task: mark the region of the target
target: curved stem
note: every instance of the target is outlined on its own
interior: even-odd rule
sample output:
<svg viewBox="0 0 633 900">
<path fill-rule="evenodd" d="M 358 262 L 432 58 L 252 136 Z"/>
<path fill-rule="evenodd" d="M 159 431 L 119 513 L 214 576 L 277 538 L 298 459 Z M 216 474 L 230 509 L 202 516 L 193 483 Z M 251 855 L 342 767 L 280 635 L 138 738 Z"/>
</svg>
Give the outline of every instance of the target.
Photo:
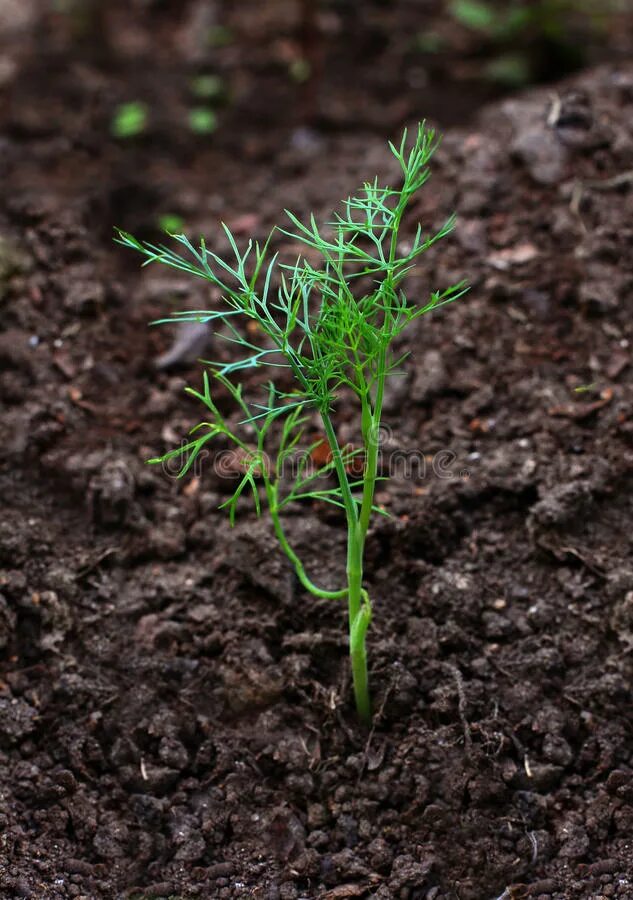
<svg viewBox="0 0 633 900">
<path fill-rule="evenodd" d="M 347 594 L 347 589 L 333 591 L 322 589 L 315 585 L 308 576 L 301 560 L 290 545 L 288 541 L 279 516 L 276 487 L 267 480 L 265 486 L 275 534 L 283 551 L 293 565 L 298 578 L 303 587 L 314 596 L 320 599 L 343 599 Z"/>
<path fill-rule="evenodd" d="M 362 722 L 367 725 L 371 725 L 371 707 L 368 680 L 366 646 L 366 635 L 371 619 L 371 605 L 367 591 L 361 588 L 361 606 L 350 628 L 350 653 L 352 668 L 354 691 L 357 711 Z"/>
</svg>

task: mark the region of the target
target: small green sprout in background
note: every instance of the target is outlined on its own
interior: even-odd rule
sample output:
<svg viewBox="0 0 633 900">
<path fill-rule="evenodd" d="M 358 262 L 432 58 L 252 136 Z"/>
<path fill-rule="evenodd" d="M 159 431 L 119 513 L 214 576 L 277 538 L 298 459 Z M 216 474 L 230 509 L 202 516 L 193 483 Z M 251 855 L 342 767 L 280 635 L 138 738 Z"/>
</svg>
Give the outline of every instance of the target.
<svg viewBox="0 0 633 900">
<path fill-rule="evenodd" d="M 114 137 L 121 139 L 131 138 L 142 134 L 147 128 L 149 114 L 146 104 L 139 101 L 132 101 L 118 106 L 115 111 L 111 123 L 111 132 Z"/>
<path fill-rule="evenodd" d="M 567 32 L 570 18 L 574 16 L 596 29 L 603 27 L 608 16 L 616 12 L 617 4 L 614 0 L 539 0 L 522 4 L 502 2 L 498 0 L 453 0 L 449 8 L 454 18 L 465 26 L 498 40 L 520 36 L 527 28 L 550 38 L 563 38 Z"/>
<path fill-rule="evenodd" d="M 288 72 L 291 80 L 298 84 L 304 83 L 309 79 L 311 72 L 311 67 L 309 61 L 302 57 L 297 57 L 291 61 L 288 67 Z"/>
<path fill-rule="evenodd" d="M 468 29 L 479 34 L 491 47 L 499 50 L 482 70 L 488 79 L 511 86 L 519 86 L 538 76 L 543 64 L 539 56 L 546 55 L 550 66 L 562 66 L 561 71 L 577 68 L 584 61 L 585 43 L 601 34 L 618 10 L 618 0 L 535 0 L 521 3 L 504 0 L 451 0 L 447 8 L 454 19 Z"/>
<path fill-rule="evenodd" d="M 188 117 L 189 126 L 192 131 L 197 134 L 205 135 L 213 133 L 217 128 L 217 117 L 215 112 L 211 108 L 205 107 L 196 107 L 189 110 Z"/>
<path fill-rule="evenodd" d="M 486 33 L 496 30 L 499 24 L 499 20 L 503 18 L 503 14 L 500 15 L 498 11 L 489 3 L 476 0 L 455 0 L 450 5 L 450 10 L 454 18 L 462 24 L 471 29 L 483 31 Z"/>
<path fill-rule="evenodd" d="M 532 76 L 532 71 L 529 59 L 523 53 L 508 53 L 498 55 L 489 61 L 484 67 L 484 74 L 488 80 L 510 87 L 519 87 L 526 84 Z"/>
<path fill-rule="evenodd" d="M 207 34 L 207 42 L 210 47 L 216 48 L 220 48 L 228 46 L 233 43 L 234 37 L 232 30 L 226 26 L 217 25 L 208 29 Z"/>
<path fill-rule="evenodd" d="M 159 216 L 158 221 L 158 226 L 160 230 L 172 235 L 183 232 L 184 227 L 184 221 L 182 217 L 176 214 L 170 213 L 166 213 Z"/>
<path fill-rule="evenodd" d="M 208 101 L 221 99 L 225 93 L 225 84 L 222 78 L 216 75 L 208 74 L 204 74 L 194 77 L 190 82 L 190 89 L 192 94 L 199 99 Z"/>
<path fill-rule="evenodd" d="M 306 224 L 288 211 L 289 228 L 277 230 L 305 247 L 310 257 L 300 256 L 292 263 L 281 262 L 269 249 L 275 228 L 263 246 L 252 241 L 241 251 L 227 225 L 222 226 L 233 256 L 230 262 L 217 256 L 202 239 L 196 248 L 184 234 L 173 236 L 184 252 L 141 241 L 120 230 L 117 241 L 140 252 L 148 262 L 159 262 L 204 279 L 219 290 L 223 298 L 221 309 L 183 311 L 158 322 L 213 322 L 217 333 L 243 351 L 238 360 L 227 364 L 207 363 L 201 390 L 185 389 L 207 409 L 206 420 L 192 429 L 188 442 L 149 462 L 181 461 L 180 477 L 188 472 L 205 445 L 219 435 L 237 449 L 243 473 L 232 496 L 223 504 L 233 524 L 240 496 L 250 492 L 258 516 L 267 507 L 279 545 L 289 559 L 303 588 L 317 598 L 336 601 L 347 599 L 349 649 L 356 706 L 361 721 L 367 725 L 371 719 L 365 639 L 373 611 L 363 578 L 365 542 L 373 514 L 384 512 L 373 502 L 378 476 L 379 440 L 385 384 L 406 357 L 393 352 L 393 342 L 413 320 L 460 297 L 467 288 L 463 282 L 432 294 L 421 304 L 409 300 L 401 287 L 418 257 L 455 227 L 453 216 L 434 234 L 424 235 L 420 224 L 406 247 L 398 241 L 408 203 L 430 176 L 428 164 L 438 145 L 434 132 L 421 124 L 409 149 L 406 130 L 399 146 L 389 145 L 401 169 L 400 187 L 381 187 L 377 180 L 366 182 L 358 195 L 347 199 L 326 228 L 320 228 L 312 215 Z M 347 527 L 346 584 L 335 590 L 321 588 L 309 576 L 286 531 L 283 515 L 288 505 L 307 501 L 327 502 L 343 509 Z M 258 366 L 283 367 L 293 380 L 293 388 L 283 390 L 271 380 L 260 402 L 248 401 L 234 375 Z M 335 409 L 343 393 L 356 401 L 362 448 L 354 452 L 338 440 Z M 289 479 L 287 471 L 304 439 L 310 414 L 318 413 L 330 452 L 325 463 L 317 466 L 312 459 L 320 440 L 303 449 Z M 230 425 L 216 404 L 214 384 L 228 391 L 255 441 L 252 447 L 238 427 Z M 334 476 L 336 487 L 323 487 L 323 476 Z M 256 327 L 240 329 L 240 319 Z"/>
<path fill-rule="evenodd" d="M 431 30 L 427 31 L 420 31 L 415 37 L 413 41 L 413 48 L 421 53 L 436 54 L 442 51 L 446 45 L 446 40 L 442 34 L 436 31 Z"/>
<path fill-rule="evenodd" d="M 449 7 L 451 13 L 458 22 L 473 31 L 478 32 L 499 48 L 510 44 L 532 26 L 535 14 L 528 7 L 520 6 L 496 5 L 492 2 L 480 2 L 480 0 L 454 0 Z M 528 82 L 532 76 L 532 63 L 528 51 L 521 49 L 509 49 L 495 55 L 482 67 L 486 79 L 509 86 L 520 86 Z"/>
</svg>

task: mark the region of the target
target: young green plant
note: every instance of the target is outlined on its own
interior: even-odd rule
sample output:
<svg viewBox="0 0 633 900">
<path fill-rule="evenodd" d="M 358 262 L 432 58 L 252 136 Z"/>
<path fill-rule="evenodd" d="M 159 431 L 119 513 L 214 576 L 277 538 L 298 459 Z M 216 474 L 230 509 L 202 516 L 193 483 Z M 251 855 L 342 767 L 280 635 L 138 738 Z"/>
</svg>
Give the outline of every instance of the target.
<svg viewBox="0 0 633 900">
<path fill-rule="evenodd" d="M 232 252 L 230 262 L 211 251 L 202 238 L 197 248 L 183 235 L 171 235 L 182 250 L 140 241 L 121 231 L 117 241 L 140 252 L 148 262 L 162 263 L 209 281 L 223 296 L 220 309 L 177 312 L 159 322 L 209 322 L 241 352 L 230 364 L 208 363 L 201 390 L 185 389 L 208 409 L 209 419 L 193 428 L 187 443 L 149 462 L 180 461 L 180 477 L 188 472 L 207 443 L 218 437 L 236 447 L 242 475 L 226 506 L 233 524 L 240 496 L 250 491 L 258 516 L 266 505 L 278 541 L 304 589 L 318 599 L 347 600 L 350 659 L 356 708 L 364 724 L 371 720 L 365 639 L 371 617 L 371 602 L 363 581 L 364 548 L 371 518 L 378 510 L 373 499 L 379 475 L 379 439 L 385 384 L 404 360 L 393 353 L 393 342 L 412 321 L 460 296 L 466 289 L 463 282 L 431 295 L 421 304 L 408 300 L 401 286 L 419 256 L 454 228 L 453 216 L 435 234 L 425 235 L 420 225 L 407 243 L 399 242 L 403 218 L 412 198 L 429 177 L 428 164 L 438 144 L 433 130 L 420 125 L 409 147 L 406 130 L 399 146 L 389 145 L 402 170 L 398 187 L 380 187 L 377 180 L 365 183 L 358 195 L 347 199 L 332 221 L 321 229 L 312 215 L 306 224 L 288 211 L 289 228 L 274 229 L 263 247 L 252 241 L 241 251 L 227 225 L 221 225 Z M 309 575 L 287 532 L 283 514 L 288 505 L 309 500 L 331 503 L 343 509 L 347 527 L 346 584 L 334 591 L 318 586 Z M 261 365 L 285 371 L 284 382 L 290 376 L 293 386 L 280 389 L 280 378 L 269 383 L 262 403 L 247 402 L 236 374 Z M 354 452 L 337 437 L 336 407 L 343 394 L 357 403 L 361 446 Z M 315 412 L 320 418 L 329 456 L 321 466 L 313 465 L 314 444 L 297 455 L 308 420 Z M 310 253 L 284 264 L 269 248 L 276 231 L 292 239 Z M 216 402 L 213 382 L 225 387 L 240 412 L 242 430 L 229 424 Z M 349 476 L 353 456 L 361 460 L 361 475 Z M 283 473 L 295 462 L 290 484 Z M 239 320 L 251 320 L 250 328 L 242 328 Z M 254 433 L 254 446 L 247 442 Z"/>
</svg>

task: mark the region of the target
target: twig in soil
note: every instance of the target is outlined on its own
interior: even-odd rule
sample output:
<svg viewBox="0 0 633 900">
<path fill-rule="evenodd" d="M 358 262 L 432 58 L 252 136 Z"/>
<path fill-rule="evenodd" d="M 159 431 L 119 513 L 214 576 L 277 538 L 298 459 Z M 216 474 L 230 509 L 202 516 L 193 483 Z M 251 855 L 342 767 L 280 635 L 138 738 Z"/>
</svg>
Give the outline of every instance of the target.
<svg viewBox="0 0 633 900">
<path fill-rule="evenodd" d="M 523 764 L 526 775 L 529 779 L 532 779 L 533 775 L 528 755 L 527 753 L 524 753 Z"/>
<path fill-rule="evenodd" d="M 560 95 L 553 93 L 550 96 L 550 103 L 551 101 L 550 109 L 547 116 L 546 122 L 549 128 L 554 128 L 559 120 L 560 114 L 562 107 L 562 101 Z"/>
<path fill-rule="evenodd" d="M 308 766 L 311 771 L 317 768 L 321 761 L 321 754 L 320 733 L 312 726 L 305 726 L 316 735 L 315 745 L 313 750 L 310 750 L 306 739 L 301 735 L 299 739 L 301 746 L 309 760 Z"/>
<path fill-rule="evenodd" d="M 629 184 L 633 184 L 633 170 L 626 170 L 611 178 L 602 180 L 598 179 L 583 181 L 577 181 L 573 187 L 569 206 L 571 211 L 577 218 L 583 230 L 587 231 L 580 209 L 584 195 L 586 191 L 606 191 L 615 190 L 624 185 Z"/>
<path fill-rule="evenodd" d="M 76 572 L 74 576 L 75 580 L 81 580 L 98 568 L 104 560 L 118 552 L 120 548 L 118 546 L 114 546 L 105 549 L 92 560 Z"/>
<path fill-rule="evenodd" d="M 532 853 L 530 862 L 532 866 L 535 864 L 538 858 L 539 851 L 538 844 L 538 840 L 536 836 L 535 832 L 531 831 L 527 832 L 527 836 L 530 841 L 532 848 Z"/>
<path fill-rule="evenodd" d="M 388 145 L 401 170 L 399 187 L 380 186 L 377 179 L 366 182 L 357 196 L 348 197 L 326 227 L 319 227 L 313 215 L 305 222 L 287 210 L 290 227 L 277 230 L 304 249 L 293 263 L 281 263 L 269 250 L 275 229 L 262 246 L 251 240 L 242 251 L 227 225 L 221 225 L 232 254 L 225 260 L 210 249 L 202 238 L 197 247 L 183 234 L 171 235 L 184 252 L 141 241 L 119 230 L 118 242 L 143 254 L 146 263 L 157 262 L 206 280 L 220 292 L 224 303 L 220 309 L 181 311 L 157 322 L 211 324 L 215 334 L 240 349 L 240 358 L 227 363 L 205 361 L 202 390 L 185 389 L 205 406 L 209 419 L 192 428 L 188 442 L 149 461 L 158 464 L 177 463 L 180 478 L 190 471 L 213 438 L 228 442 L 241 467 L 233 495 L 223 504 L 233 525 L 241 497 L 251 494 L 257 515 L 267 506 L 277 540 L 305 590 L 318 599 L 347 601 L 348 644 L 356 709 L 361 722 L 370 727 L 372 717 L 365 641 L 373 609 L 363 582 L 366 537 L 374 514 L 389 515 L 375 500 L 377 483 L 382 479 L 379 466 L 383 403 L 388 377 L 398 373 L 404 359 L 394 347 L 395 340 L 418 318 L 457 299 L 467 291 L 465 281 L 433 293 L 420 304 L 408 300 L 402 285 L 421 255 L 453 230 L 456 218 L 452 216 L 434 233 L 424 234 L 420 224 L 407 244 L 401 241 L 402 225 L 411 201 L 430 176 L 429 162 L 439 144 L 433 131 L 420 124 L 411 143 L 405 132 L 399 145 Z M 344 512 L 347 529 L 346 584 L 339 590 L 324 589 L 310 578 L 287 533 L 284 515 L 288 504 L 331 504 Z M 233 382 L 234 374 L 265 366 L 287 369 L 295 384 L 291 390 L 269 381 L 260 403 L 246 402 L 242 384 Z M 362 447 L 353 450 L 337 436 L 335 411 L 343 393 L 356 403 Z M 328 451 L 325 461 L 316 465 L 313 457 L 323 438 L 299 452 L 313 415 L 319 416 Z M 212 379 L 230 394 L 241 419 L 235 426 L 216 405 Z M 330 487 L 327 480 L 335 477 L 336 487 Z M 361 461 L 360 476 L 353 468 Z"/>
<path fill-rule="evenodd" d="M 516 734 L 512 733 L 509 736 L 518 754 L 522 759 L 524 770 L 528 779 L 532 779 L 533 775 L 527 750 Z"/>
<path fill-rule="evenodd" d="M 572 556 L 579 561 L 593 574 L 597 577 L 603 580 L 607 578 L 607 572 L 586 558 L 580 551 L 573 547 L 567 546 L 562 546 L 559 548 L 561 553 L 566 553 Z"/>
<path fill-rule="evenodd" d="M 445 666 L 451 673 L 455 681 L 458 697 L 458 713 L 463 731 L 465 744 L 468 754 L 472 749 L 472 736 L 470 727 L 465 714 L 466 706 L 466 700 L 464 688 L 463 677 L 459 669 L 452 663 L 446 662 Z"/>
</svg>

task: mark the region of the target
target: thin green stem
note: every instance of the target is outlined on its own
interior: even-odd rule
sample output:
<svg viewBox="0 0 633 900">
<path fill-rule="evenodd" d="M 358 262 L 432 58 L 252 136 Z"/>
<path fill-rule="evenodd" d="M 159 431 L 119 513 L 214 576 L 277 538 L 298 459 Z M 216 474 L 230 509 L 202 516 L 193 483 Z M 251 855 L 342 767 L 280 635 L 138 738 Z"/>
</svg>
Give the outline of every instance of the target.
<svg viewBox="0 0 633 900">
<path fill-rule="evenodd" d="M 349 647 L 354 693 L 358 716 L 364 724 L 369 725 L 371 721 L 371 706 L 369 690 L 366 651 L 366 634 L 369 623 L 369 617 L 367 613 L 368 603 L 363 603 L 363 595 L 367 596 L 362 587 L 363 575 L 363 564 L 365 536 L 360 524 L 356 502 L 351 492 L 340 447 L 332 424 L 327 414 L 322 414 L 323 425 L 332 455 L 346 512 L 348 525 L 347 558 L 347 578 Z"/>
<path fill-rule="evenodd" d="M 346 512 L 348 527 L 350 530 L 358 521 L 358 515 L 355 501 L 350 489 L 342 453 L 332 424 L 327 413 L 328 412 L 321 412 L 321 416 L 325 434 L 332 454 L 332 459 L 341 491 L 344 507 Z"/>
<path fill-rule="evenodd" d="M 314 584 L 307 574 L 300 558 L 293 549 L 288 541 L 280 519 L 277 501 L 277 487 L 266 478 L 265 485 L 270 513 L 276 537 L 284 553 L 293 565 L 298 578 L 303 587 L 311 594 L 320 599 L 330 599 L 337 600 L 342 599 L 347 595 L 347 590 L 332 591 L 320 588 Z"/>
<path fill-rule="evenodd" d="M 367 604 L 363 604 L 363 595 L 367 596 L 362 587 L 363 571 L 364 542 L 358 522 L 348 533 L 347 575 L 348 583 L 348 607 L 349 649 L 352 672 L 353 687 L 357 712 L 361 721 L 366 725 L 371 724 L 371 704 L 369 690 L 366 647 L 366 634 L 369 623 L 369 617 L 367 613 Z"/>
<path fill-rule="evenodd" d="M 374 498 L 377 476 L 380 445 L 380 427 L 384 390 L 386 357 L 384 349 L 379 356 L 377 382 L 373 410 L 367 397 L 362 398 L 363 439 L 365 450 L 365 464 L 363 478 L 364 482 L 361 508 L 359 518 L 361 533 L 364 542 L 369 525 L 374 502 Z"/>
</svg>

